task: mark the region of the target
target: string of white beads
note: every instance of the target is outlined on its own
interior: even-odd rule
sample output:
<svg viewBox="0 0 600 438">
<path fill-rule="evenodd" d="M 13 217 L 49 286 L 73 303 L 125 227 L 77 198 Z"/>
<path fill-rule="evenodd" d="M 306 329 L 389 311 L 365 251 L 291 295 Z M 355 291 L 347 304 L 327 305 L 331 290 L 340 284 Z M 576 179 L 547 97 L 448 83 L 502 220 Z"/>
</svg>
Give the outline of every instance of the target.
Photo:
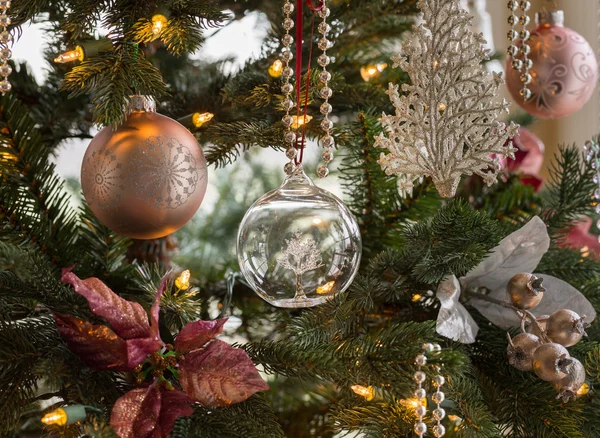
<svg viewBox="0 0 600 438">
<path fill-rule="evenodd" d="M 10 91 L 12 87 L 10 83 L 7 79 L 12 72 L 12 69 L 8 62 L 12 55 L 12 51 L 10 50 L 9 45 L 13 39 L 11 34 L 8 30 L 8 26 L 11 24 L 11 20 L 7 13 L 11 5 L 11 0 L 0 0 L 0 57 L 1 61 L 0 70 L 0 76 L 3 78 L 0 81 L 0 93 L 4 94 Z"/>
</svg>

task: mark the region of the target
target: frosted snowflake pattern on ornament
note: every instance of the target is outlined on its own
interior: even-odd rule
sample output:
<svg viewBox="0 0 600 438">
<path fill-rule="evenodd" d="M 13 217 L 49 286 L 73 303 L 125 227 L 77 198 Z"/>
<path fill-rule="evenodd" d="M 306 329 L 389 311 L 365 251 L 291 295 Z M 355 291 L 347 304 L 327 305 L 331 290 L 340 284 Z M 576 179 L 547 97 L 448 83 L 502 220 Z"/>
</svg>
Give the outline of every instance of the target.
<svg viewBox="0 0 600 438">
<path fill-rule="evenodd" d="M 516 150 L 508 139 L 517 134 L 518 126 L 512 122 L 507 126 L 498 120 L 501 114 L 508 113 L 509 103 L 498 97 L 498 90 L 503 81 L 500 74 L 489 74 L 480 63 L 490 58 L 482 34 L 473 34 L 471 27 L 472 18 L 461 8 L 458 0 L 420 0 L 418 4 L 426 24 L 414 27 L 415 38 L 403 44 L 403 54 L 393 59 L 395 68 L 399 67 L 408 73 L 412 84 L 402 84 L 402 95 L 397 85 L 390 84 L 387 93 L 396 110 L 394 115 L 383 114 L 380 120 L 386 132 L 377 137 L 375 145 L 389 151 L 382 154 L 378 162 L 388 175 L 396 175 L 402 178 L 404 190 L 410 191 L 410 183 L 423 177 L 430 177 L 442 197 L 454 197 L 462 175 L 480 175 L 489 186 L 497 180 L 501 157 L 513 157 Z"/>
<path fill-rule="evenodd" d="M 91 187 L 94 195 L 89 197 L 91 205 L 95 202 L 101 209 L 110 209 L 115 208 L 122 198 L 125 187 L 123 183 L 122 164 L 118 162 L 116 155 L 105 148 L 99 151 L 95 151 L 87 158 L 85 167 L 91 168 L 93 176 L 93 183 Z"/>
<path fill-rule="evenodd" d="M 162 210 L 175 209 L 184 204 L 195 190 L 199 180 L 196 160 L 190 150 L 176 139 L 165 136 L 155 136 L 147 139 L 136 151 L 131 161 L 131 171 L 137 173 L 135 189 L 137 196 L 156 208 Z"/>
<path fill-rule="evenodd" d="M 306 300 L 307 298 L 302 285 L 302 274 L 319 268 L 323 266 L 321 252 L 317 247 L 316 243 L 312 238 L 303 239 L 301 231 L 296 231 L 292 238 L 285 241 L 286 247 L 278 259 L 281 266 L 294 272 L 296 276 L 296 291 L 295 300 Z"/>
</svg>

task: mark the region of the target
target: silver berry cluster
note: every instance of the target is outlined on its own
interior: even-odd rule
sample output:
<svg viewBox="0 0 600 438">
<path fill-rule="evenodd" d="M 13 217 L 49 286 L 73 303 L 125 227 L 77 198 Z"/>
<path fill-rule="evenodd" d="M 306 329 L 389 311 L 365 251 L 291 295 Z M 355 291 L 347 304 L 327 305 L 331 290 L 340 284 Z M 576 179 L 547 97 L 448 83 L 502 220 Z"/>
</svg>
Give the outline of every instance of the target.
<svg viewBox="0 0 600 438">
<path fill-rule="evenodd" d="M 12 41 L 12 36 L 7 27 L 11 24 L 11 20 L 7 13 L 11 5 L 11 0 L 0 0 L 0 56 L 1 60 L 0 71 L 0 75 L 3 79 L 0 82 L 0 92 L 3 95 L 11 90 L 11 85 L 7 78 L 12 72 L 12 69 L 8 62 L 12 55 L 12 52 L 8 46 Z"/>
<path fill-rule="evenodd" d="M 427 409 L 423 402 L 427 394 L 423 385 L 426 380 L 426 375 L 422 368 L 427 364 L 427 354 L 439 354 L 441 348 L 439 344 L 427 343 L 423 345 L 423 353 L 418 354 L 415 359 L 415 363 L 418 368 L 414 375 L 414 379 L 417 384 L 417 388 L 414 392 L 416 402 L 415 413 L 417 417 L 417 421 L 414 426 L 414 430 L 418 437 L 422 438 L 427 431 L 427 425 L 423 420 L 427 413 Z M 431 397 L 432 401 L 436 404 L 436 408 L 432 412 L 433 419 L 436 421 L 432 431 L 434 436 L 439 438 L 444 436 L 446 431 L 444 426 L 441 423 L 446 414 L 444 409 L 440 405 L 445 399 L 445 395 L 441 389 L 445 382 L 445 378 L 440 373 L 440 366 L 435 366 L 436 374 L 433 379 L 433 383 L 435 390 Z"/>
<path fill-rule="evenodd" d="M 283 7 L 283 12 L 285 17 L 282 24 L 285 31 L 282 41 L 283 49 L 281 57 L 284 66 L 282 71 L 283 83 L 282 87 L 283 99 L 281 105 L 285 112 L 285 114 L 282 119 L 286 131 L 284 136 L 287 147 L 286 152 L 286 157 L 291 160 L 284 167 L 284 171 L 288 176 L 294 171 L 294 161 L 298 153 L 296 146 L 296 134 L 292 130 L 292 126 L 294 119 L 290 112 L 295 105 L 292 99 L 292 95 L 294 87 L 291 81 L 294 75 L 294 71 L 290 66 L 290 62 L 293 58 L 293 54 L 291 48 L 294 42 L 294 37 L 289 33 L 294 26 L 294 22 L 291 17 L 294 10 L 294 4 L 289 1 L 285 1 Z"/>
<path fill-rule="evenodd" d="M 321 155 L 324 165 L 320 165 L 317 170 L 317 175 L 322 178 L 326 177 L 329 174 L 328 165 L 333 159 L 333 154 L 332 150 L 335 143 L 331 131 L 333 127 L 333 123 L 329 118 L 332 111 L 332 107 L 329 100 L 333 93 L 329 85 L 331 78 L 331 74 L 327 71 L 327 67 L 331 61 L 330 57 L 327 54 L 327 50 L 333 46 L 332 42 L 327 38 L 327 34 L 331 31 L 331 26 L 327 23 L 327 19 L 330 14 L 330 10 L 326 5 L 324 1 L 323 8 L 319 11 L 319 15 L 322 21 L 318 26 L 318 31 L 321 35 L 318 42 L 318 46 L 322 53 L 318 58 L 318 64 L 323 68 L 319 75 L 319 79 L 322 86 L 320 89 L 320 95 L 324 100 L 320 107 L 320 111 L 324 117 L 320 125 L 324 133 L 320 141 L 321 146 L 325 148 Z"/>
<path fill-rule="evenodd" d="M 593 182 L 599 186 L 595 189 L 593 197 L 599 202 L 596 205 L 596 212 L 600 214 L 600 144 L 592 141 L 586 141 L 584 145 L 584 151 L 586 154 L 586 160 L 591 163 L 592 167 L 595 171 L 593 178 Z M 600 220 L 598 224 L 600 227 Z"/>
<path fill-rule="evenodd" d="M 520 91 L 521 96 L 525 101 L 530 98 L 532 93 L 528 86 L 532 81 L 532 75 L 529 73 L 532 68 L 532 61 L 529 57 L 531 47 L 526 43 L 530 38 L 530 32 L 526 29 L 530 22 L 530 18 L 527 13 L 531 6 L 530 1 L 526 0 L 516 1 L 518 0 L 509 0 L 507 6 L 510 12 L 508 19 L 508 24 L 512 27 L 507 35 L 510 44 L 507 50 L 509 56 L 513 59 L 512 64 L 512 68 L 520 72 L 520 79 L 523 87 Z M 518 25 L 522 26 L 520 32 L 516 31 Z M 520 12 L 519 16 L 515 15 Z M 517 42 L 520 42 L 518 47 Z"/>
</svg>

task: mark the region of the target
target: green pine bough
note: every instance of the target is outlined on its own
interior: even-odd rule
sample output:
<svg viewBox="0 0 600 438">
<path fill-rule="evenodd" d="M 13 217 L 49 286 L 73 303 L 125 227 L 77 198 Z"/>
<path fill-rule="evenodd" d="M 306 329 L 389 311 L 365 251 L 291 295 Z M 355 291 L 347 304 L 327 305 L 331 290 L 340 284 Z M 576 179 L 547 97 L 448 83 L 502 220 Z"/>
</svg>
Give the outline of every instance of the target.
<svg viewBox="0 0 600 438">
<path fill-rule="evenodd" d="M 99 223 L 86 206 L 78 207 L 79 193 L 59 178 L 51 158 L 66 138 L 90 138 L 93 124 L 118 124 L 123 118 L 123 98 L 138 91 L 159 97 L 161 112 L 175 119 L 206 110 L 216 115 L 210 123 L 195 131 L 212 167 L 228 167 L 228 181 L 216 181 L 220 196 L 215 211 L 180 231 L 180 251 L 171 262 L 193 271 L 194 293 L 166 293 L 162 302 L 160 335 L 167 343 L 188 321 L 214 319 L 219 311 L 239 318 L 236 340 L 265 374 L 271 389 L 225 409 L 195 405 L 193 415 L 176 420 L 170 436 L 211 438 L 334 437 L 353 432 L 366 437 L 412 437 L 415 418 L 409 403 L 414 389 L 414 358 L 424 342 L 439 342 L 444 350 L 429 365 L 444 364 L 447 436 L 474 437 L 596 437 L 600 426 L 596 388 L 600 381 L 600 331 L 596 322 L 571 353 L 584 364 L 592 391 L 575 401 L 562 405 L 549 385 L 508 365 L 505 333 L 471 309 L 480 328 L 477 343 L 466 346 L 439 337 L 434 329 L 439 305 L 430 293 L 446 275 L 463 275 L 479 264 L 499 241 L 538 214 L 545 222 L 553 242 L 537 270 L 559 277 L 578 288 L 599 309 L 600 261 L 559 245 L 571 223 L 582 216 L 594 216 L 593 170 L 574 145 L 560 148 L 544 189 L 538 194 L 512 174 L 488 189 L 471 179 L 465 182 L 455 200 L 443 201 L 429 182 L 416 186 L 412 198 L 399 197 L 395 177 L 386 176 L 377 162 L 381 151 L 374 147 L 374 138 L 381 133 L 379 114 L 394 111 L 385 92 L 387 82 L 403 83 L 409 79 L 401 70 L 387 68 L 378 79 L 366 82 L 360 77 L 360 66 L 389 60 L 399 39 L 411 28 L 415 0 L 335 2 L 331 7 L 337 61 L 332 69 L 333 107 L 340 119 L 335 132 L 346 203 L 358 220 L 365 245 L 361 270 L 350 289 L 323 306 L 303 311 L 274 309 L 263 302 L 239 279 L 232 238 L 248 205 L 280 181 L 257 161 L 255 150 L 281 146 L 283 131 L 276 105 L 282 98 L 279 81 L 267 75 L 282 33 L 280 1 L 221 1 L 189 0 L 166 2 L 171 20 L 158 41 L 153 38 L 150 25 L 156 1 L 23 0 L 12 4 L 13 23 L 25 32 L 31 19 L 48 21 L 46 57 L 50 59 L 94 35 L 99 18 L 110 34 L 114 50 L 98 53 L 78 64 L 53 64 L 45 82 L 39 85 L 25 67 L 12 74 L 13 91 L 0 100 L 0 435 L 14 437 L 39 436 L 49 433 L 71 436 L 116 437 L 109 423 L 113 404 L 135 384 L 128 373 L 91 370 L 62 342 L 51 314 L 57 312 L 101 324 L 81 297 L 60 282 L 60 269 L 76 264 L 81 277 L 98 277 L 122 296 L 149 309 L 160 278 L 168 269 L 163 258 L 154 264 L 133 261 L 131 241 L 116 235 Z M 201 50 L 209 27 L 223 27 L 255 11 L 272 24 L 260 54 L 235 71 L 189 56 Z M 80 404 L 98 409 L 75 424 L 43 426 L 39 419 L 58 408 Z M 373 390 L 370 401 L 351 390 L 356 384 Z M 315 139 L 319 132 L 318 119 L 307 127 L 307 136 Z M 309 111 L 318 111 L 319 97 L 310 94 Z"/>
</svg>

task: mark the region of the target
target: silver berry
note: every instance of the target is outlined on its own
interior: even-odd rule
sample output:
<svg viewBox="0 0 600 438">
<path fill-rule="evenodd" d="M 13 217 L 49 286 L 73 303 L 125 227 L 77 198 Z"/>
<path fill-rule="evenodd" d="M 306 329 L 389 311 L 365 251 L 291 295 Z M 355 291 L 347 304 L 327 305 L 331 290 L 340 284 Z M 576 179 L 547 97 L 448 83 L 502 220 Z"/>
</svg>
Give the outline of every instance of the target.
<svg viewBox="0 0 600 438">
<path fill-rule="evenodd" d="M 533 369 L 533 357 L 535 352 L 542 344 L 538 336 L 530 333 L 520 333 L 511 339 L 510 335 L 508 333 L 507 335 L 509 343 L 507 350 L 508 361 L 510 365 L 522 371 L 529 371 Z"/>
<path fill-rule="evenodd" d="M 521 273 L 512 277 L 507 286 L 507 293 L 512 304 L 521 309 L 530 309 L 538 305 L 542 299 L 545 289 L 542 285 L 543 279 L 529 273 Z"/>
<path fill-rule="evenodd" d="M 590 325 L 585 322 L 585 317 L 580 317 L 576 312 L 566 309 L 560 309 L 551 314 L 546 323 L 546 333 L 553 341 L 567 347 L 573 346 L 579 342 L 585 333 L 585 329 Z"/>
<path fill-rule="evenodd" d="M 546 343 L 537 348 L 533 357 L 533 369 L 537 376 L 543 380 L 550 382 L 558 381 L 566 377 L 569 367 L 573 361 L 565 347 L 556 343 Z"/>
<path fill-rule="evenodd" d="M 558 398 L 562 399 L 564 403 L 567 402 L 572 398 L 577 398 L 577 392 L 585 381 L 586 375 L 585 369 L 579 360 L 572 358 L 572 363 L 568 368 L 567 375 L 562 379 L 552 384 L 559 393 Z"/>
</svg>

